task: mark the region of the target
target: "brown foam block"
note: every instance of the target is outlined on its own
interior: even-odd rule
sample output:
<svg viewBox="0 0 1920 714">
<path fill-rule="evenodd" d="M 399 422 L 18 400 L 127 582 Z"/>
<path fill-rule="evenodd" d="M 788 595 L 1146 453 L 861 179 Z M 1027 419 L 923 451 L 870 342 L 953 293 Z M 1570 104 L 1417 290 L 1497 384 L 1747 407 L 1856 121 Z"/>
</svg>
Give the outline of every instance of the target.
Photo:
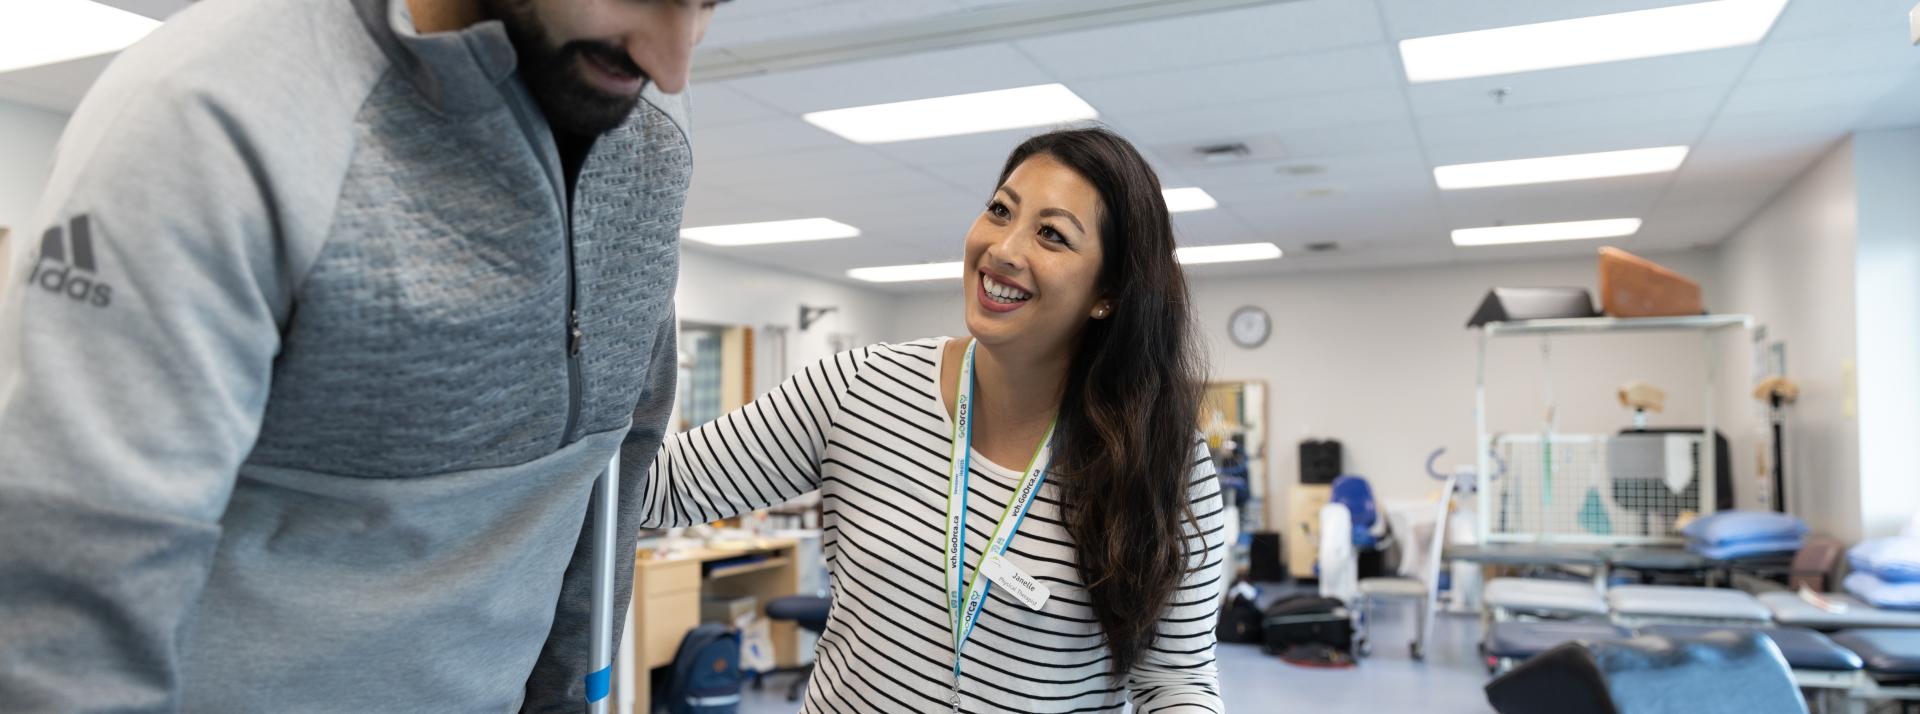
<svg viewBox="0 0 1920 714">
<path fill-rule="evenodd" d="M 1698 283 L 1653 262 L 1616 248 L 1602 247 L 1599 251 L 1599 284 L 1603 313 L 1615 317 L 1648 317 L 1698 315 L 1704 312 L 1701 289 Z"/>
</svg>

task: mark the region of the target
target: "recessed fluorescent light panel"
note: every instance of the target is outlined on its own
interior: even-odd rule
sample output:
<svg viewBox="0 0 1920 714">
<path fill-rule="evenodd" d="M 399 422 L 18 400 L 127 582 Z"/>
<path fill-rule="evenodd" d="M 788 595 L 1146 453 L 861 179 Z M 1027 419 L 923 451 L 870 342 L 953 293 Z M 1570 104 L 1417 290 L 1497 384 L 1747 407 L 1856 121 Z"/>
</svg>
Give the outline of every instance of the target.
<svg viewBox="0 0 1920 714">
<path fill-rule="evenodd" d="M 1688 148 L 1683 146 L 1664 147 L 1443 166 L 1433 169 L 1436 181 L 1440 189 L 1463 189 L 1545 183 L 1670 172 L 1678 168 L 1688 154 Z"/>
<path fill-rule="evenodd" d="M 1642 226 L 1639 218 L 1609 219 L 1458 229 L 1452 231 L 1452 242 L 1457 246 L 1481 246 L 1618 237 L 1632 235 Z"/>
<path fill-rule="evenodd" d="M 142 38 L 162 23 L 157 20 L 88 0 L 10 0 L 0 3 L 0 72 L 76 59 L 120 50 Z"/>
<path fill-rule="evenodd" d="M 849 269 L 848 276 L 858 280 L 881 283 L 922 281 L 960 278 L 963 273 L 963 264 L 959 262 L 948 262 Z"/>
<path fill-rule="evenodd" d="M 1215 209 L 1218 203 L 1201 188 L 1193 187 L 1164 189 L 1163 196 L 1169 213 L 1177 213 Z"/>
<path fill-rule="evenodd" d="M 681 231 L 681 238 L 711 245 L 728 247 L 849 238 L 859 236 L 860 230 L 852 226 L 825 218 L 804 219 L 688 228 Z"/>
<path fill-rule="evenodd" d="M 1399 45 L 1409 81 L 1416 83 L 1470 78 L 1627 60 L 1756 44 L 1765 36 L 1788 0 L 1718 0 L 1700 3 L 1403 40 Z"/>
<path fill-rule="evenodd" d="M 1051 125 L 1098 118 L 1098 112 L 1066 87 L 1058 83 L 808 113 L 802 116 L 808 122 L 856 143 L 875 144 Z"/>
<path fill-rule="evenodd" d="M 1249 243 L 1209 246 L 1182 247 L 1176 249 L 1176 260 L 1186 265 L 1232 262 L 1242 262 L 1277 259 L 1282 257 L 1282 250 L 1274 243 Z"/>
</svg>

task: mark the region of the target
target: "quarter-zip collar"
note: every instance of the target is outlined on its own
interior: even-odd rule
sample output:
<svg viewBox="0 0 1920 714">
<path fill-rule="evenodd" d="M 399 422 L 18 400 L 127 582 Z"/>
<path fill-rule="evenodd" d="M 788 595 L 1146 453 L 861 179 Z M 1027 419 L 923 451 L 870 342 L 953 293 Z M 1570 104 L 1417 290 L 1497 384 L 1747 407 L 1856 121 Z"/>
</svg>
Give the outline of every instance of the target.
<svg viewBox="0 0 1920 714">
<path fill-rule="evenodd" d="M 393 62 L 395 71 L 402 73 L 436 110 L 449 114 L 466 114 L 499 107 L 504 100 L 498 85 L 511 77 L 517 66 L 517 56 L 502 22 L 495 20 L 484 21 L 458 31 L 422 34 L 417 31 L 406 0 L 352 0 L 360 17 L 372 37 Z"/>
</svg>

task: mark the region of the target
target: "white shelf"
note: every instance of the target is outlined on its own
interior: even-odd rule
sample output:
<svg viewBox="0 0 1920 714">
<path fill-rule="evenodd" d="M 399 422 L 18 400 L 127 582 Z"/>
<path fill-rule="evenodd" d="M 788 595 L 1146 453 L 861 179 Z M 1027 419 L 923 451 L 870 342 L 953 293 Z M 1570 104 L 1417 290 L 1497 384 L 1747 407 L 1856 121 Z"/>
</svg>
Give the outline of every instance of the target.
<svg viewBox="0 0 1920 714">
<path fill-rule="evenodd" d="M 1670 317 L 1620 318 L 1603 317 L 1585 318 L 1548 319 L 1487 323 L 1481 327 L 1489 337 L 1528 335 L 1665 331 L 1708 331 L 1732 328 L 1752 329 L 1753 317 L 1746 315 L 1730 314 L 1726 315 L 1705 315 Z"/>
</svg>

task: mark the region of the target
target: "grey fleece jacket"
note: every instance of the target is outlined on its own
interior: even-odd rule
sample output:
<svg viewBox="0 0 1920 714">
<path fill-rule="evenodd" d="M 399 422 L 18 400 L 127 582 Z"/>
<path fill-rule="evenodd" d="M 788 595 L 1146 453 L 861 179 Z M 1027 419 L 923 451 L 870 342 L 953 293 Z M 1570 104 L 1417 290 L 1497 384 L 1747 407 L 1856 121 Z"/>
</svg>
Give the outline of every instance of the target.
<svg viewBox="0 0 1920 714">
<path fill-rule="evenodd" d="M 497 22 L 450 34 L 417 35 L 402 0 L 203 0 L 118 57 L 70 120 L 43 203 L 14 239 L 0 312 L 0 710 L 11 712 L 579 712 L 588 653 L 590 486 L 613 452 L 623 452 L 620 548 L 632 549 L 637 499 L 672 402 L 677 234 L 690 168 L 684 100 L 650 91 L 627 123 L 600 138 L 585 162 L 570 206 L 552 133 L 515 74 L 515 55 Z M 618 558 L 619 602 L 628 598 L 632 558 Z"/>
</svg>

